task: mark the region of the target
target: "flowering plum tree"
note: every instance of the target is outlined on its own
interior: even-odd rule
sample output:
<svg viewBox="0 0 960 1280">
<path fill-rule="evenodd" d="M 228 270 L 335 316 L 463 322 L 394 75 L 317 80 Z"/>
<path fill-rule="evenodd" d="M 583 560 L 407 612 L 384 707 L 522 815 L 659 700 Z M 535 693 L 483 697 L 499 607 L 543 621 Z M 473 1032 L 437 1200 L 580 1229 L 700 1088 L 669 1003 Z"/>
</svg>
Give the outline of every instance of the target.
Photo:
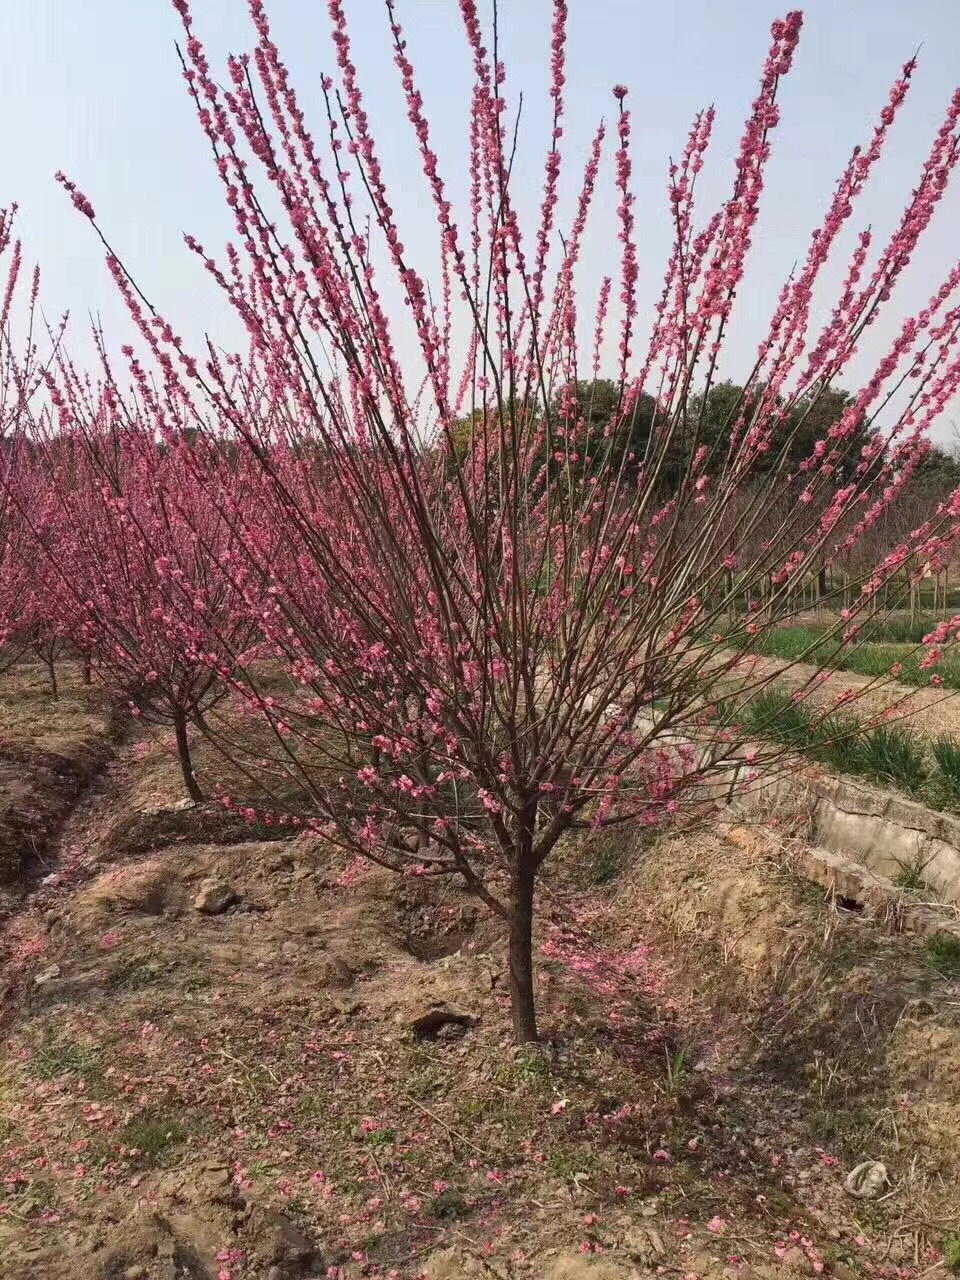
<svg viewBox="0 0 960 1280">
<path fill-rule="evenodd" d="M 47 364 L 40 356 L 37 341 L 40 272 L 37 266 L 29 273 L 30 283 L 24 315 L 19 314 L 19 298 L 27 271 L 23 258 L 22 242 L 14 235 L 18 206 L 14 204 L 0 209 L 0 439 L 4 440 L 15 434 L 21 423 L 21 419 L 41 384 Z M 52 335 L 51 360 L 56 351 L 63 325 Z"/>
<path fill-rule="evenodd" d="M 40 272 L 36 266 L 30 274 L 26 305 L 22 314 L 19 305 L 25 273 L 21 241 L 14 236 L 17 205 L 0 210 L 0 413 L 0 668 L 5 669 L 29 648 L 47 664 L 53 698 L 57 696 L 55 659 L 62 645 L 53 600 L 37 562 L 33 522 L 43 523 L 48 496 L 45 486 L 37 486 L 26 436 L 38 391 L 43 385 L 49 367 L 59 351 L 65 320 L 54 330 L 48 330 L 49 354 L 41 359 L 38 341 Z"/>
<path fill-rule="evenodd" d="M 514 163 L 515 117 L 496 23 L 485 37 L 475 0 L 459 0 L 472 71 L 470 124 L 463 146 L 470 200 L 458 215 L 433 137 L 395 0 L 385 0 L 386 19 L 437 232 L 435 261 L 415 263 L 394 209 L 383 150 L 372 133 L 342 0 L 328 0 L 336 75 L 322 77 L 324 143 L 308 126 L 260 0 L 248 0 L 256 36 L 251 55 L 230 57 L 223 86 L 214 76 L 186 0 L 173 0 L 186 30 L 181 63 L 237 229 L 222 261 L 191 237 L 186 242 L 242 320 L 251 346 L 244 356 L 192 355 L 109 250 L 108 263 L 169 401 L 199 429 L 232 434 L 257 464 L 280 550 L 267 562 L 264 541 L 226 489 L 210 491 L 237 536 L 237 555 L 268 584 L 263 634 L 292 677 L 292 694 L 278 701 L 250 693 L 276 732 L 277 762 L 296 780 L 303 814 L 332 840 L 407 875 L 456 875 L 507 924 L 514 1031 L 521 1040 L 537 1038 L 531 943 L 536 880 L 565 832 L 631 821 L 660 826 L 743 746 L 729 730 L 709 736 L 701 709 L 730 689 L 748 695 L 735 655 L 718 644 L 720 621 L 741 596 L 750 602 L 749 635 L 776 624 L 799 581 L 865 539 L 903 488 L 924 451 L 926 434 L 960 383 L 960 264 L 949 264 L 921 310 L 899 317 L 873 374 L 810 436 L 866 332 L 885 309 L 945 191 L 960 147 L 960 92 L 951 99 L 900 221 L 886 242 L 860 231 L 831 303 L 822 314 L 813 303 L 908 91 L 915 63 L 907 62 L 867 139 L 855 148 L 798 266 L 783 285 L 748 378 L 728 402 L 720 429 L 707 412 L 743 284 L 779 117 L 777 94 L 801 34 L 799 12 L 776 22 L 725 200 L 704 213 L 698 187 L 714 124 L 713 109 L 698 114 L 666 184 L 674 239 L 649 325 L 643 320 L 628 90 L 615 86 L 613 125 L 598 124 L 569 213 L 560 200 L 564 145 L 567 2 L 555 0 L 550 38 L 550 115 L 539 213 L 526 226 Z M 841 631 L 909 557 L 942 558 L 960 532 L 958 492 L 868 569 Z M 586 296 L 580 260 L 611 137 L 618 246 L 595 296 Z M 600 439 L 577 387 L 604 375 L 613 388 Z M 63 178 L 76 207 L 99 228 L 90 200 Z M 110 530 L 123 523 L 111 497 Z"/>
<path fill-rule="evenodd" d="M 195 802 L 204 798 L 192 766 L 188 734 L 189 723 L 204 726 L 204 715 L 228 694 L 233 675 L 253 658 L 259 638 L 259 597 L 248 563 L 232 566 L 232 532 L 225 513 L 242 499 L 232 490 L 230 503 L 214 501 L 219 486 L 240 484 L 239 474 L 201 442 L 171 435 L 165 442 L 146 427 L 144 415 L 157 405 L 125 401 L 110 378 L 94 391 L 75 376 L 63 359 L 48 382 L 63 434 L 46 438 L 36 452 L 36 470 L 41 474 L 50 513 L 43 529 L 36 529 L 41 569 L 49 584 L 45 599 L 55 611 L 60 633 L 94 659 L 99 678 L 127 703 L 134 717 L 173 726 L 184 783 Z"/>
<path fill-rule="evenodd" d="M 1 669 L 6 670 L 27 652 L 31 652 L 43 662 L 47 670 L 51 697 L 58 699 L 56 663 L 65 643 L 58 576 L 52 572 L 48 554 L 56 540 L 55 499 L 45 477 L 37 466 L 35 450 L 25 436 L 17 435 L 9 441 L 5 461 L 4 490 L 7 502 L 4 536 L 0 557 L 0 641 L 2 648 Z"/>
</svg>

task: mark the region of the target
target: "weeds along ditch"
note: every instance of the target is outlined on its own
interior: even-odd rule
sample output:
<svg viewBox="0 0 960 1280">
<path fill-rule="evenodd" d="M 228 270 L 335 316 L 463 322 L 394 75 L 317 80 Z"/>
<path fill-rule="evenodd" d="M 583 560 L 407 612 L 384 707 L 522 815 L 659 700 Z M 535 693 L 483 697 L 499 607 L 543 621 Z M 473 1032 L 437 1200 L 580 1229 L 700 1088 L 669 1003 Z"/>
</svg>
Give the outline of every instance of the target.
<svg viewBox="0 0 960 1280">
<path fill-rule="evenodd" d="M 850 714 L 836 713 L 826 716 L 806 703 L 797 701 L 792 691 L 784 686 L 771 686 L 748 700 L 729 699 L 717 708 L 722 723 L 739 725 L 746 733 L 782 744 L 841 773 L 860 776 L 896 788 L 934 808 L 960 814 L 960 739 L 946 736 L 927 741 L 902 724 L 867 726 Z"/>
</svg>

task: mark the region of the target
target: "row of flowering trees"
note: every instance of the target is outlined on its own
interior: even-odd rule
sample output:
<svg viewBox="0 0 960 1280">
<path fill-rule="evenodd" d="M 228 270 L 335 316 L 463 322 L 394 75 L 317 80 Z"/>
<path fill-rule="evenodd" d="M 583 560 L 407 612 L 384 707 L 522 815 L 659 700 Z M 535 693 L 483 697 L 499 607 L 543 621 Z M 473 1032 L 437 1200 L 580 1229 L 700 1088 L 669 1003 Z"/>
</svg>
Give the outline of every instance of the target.
<svg viewBox="0 0 960 1280">
<path fill-rule="evenodd" d="M 456 212 L 394 0 L 385 0 L 386 20 L 437 233 L 433 261 L 413 262 L 394 208 L 384 152 L 371 130 L 342 0 L 328 0 L 335 74 L 321 78 L 326 117 L 311 131 L 260 0 L 249 0 L 255 45 L 215 76 L 185 0 L 172 0 L 184 23 L 183 70 L 236 230 L 223 255 L 186 239 L 248 334 L 244 352 L 191 351 L 114 254 L 89 198 L 65 176 L 67 193 L 107 246 L 107 265 L 129 310 L 135 337 L 115 366 L 100 339 L 100 368 L 84 375 L 57 348 L 5 465 L 4 499 L 43 578 L 37 609 L 56 612 L 56 628 L 134 708 L 175 726 L 187 785 L 196 796 L 186 732 L 191 723 L 255 778 L 282 776 L 287 806 L 329 840 L 404 874 L 457 877 L 506 924 L 515 1034 L 537 1038 L 532 945 L 536 885 L 559 841 L 577 828 L 666 823 L 745 747 L 733 729 L 712 730 L 704 711 L 743 674 L 722 641 L 723 619 L 745 599 L 751 635 L 777 623 L 804 578 L 865 548 L 928 455 L 929 434 L 960 385 L 960 264 L 946 263 L 923 308 L 899 317 L 875 370 L 834 414 L 824 414 L 867 331 L 885 311 L 946 190 L 960 151 L 960 92 L 949 103 L 901 219 L 886 241 L 860 230 L 825 311 L 815 305 L 908 90 L 915 64 L 906 64 L 869 135 L 854 150 L 796 269 L 784 284 L 746 382 L 725 398 L 711 395 L 744 281 L 778 120 L 777 94 L 800 39 L 800 13 L 776 21 L 726 199 L 703 211 L 697 185 L 713 131 L 713 110 L 698 115 L 667 182 L 674 241 L 649 324 L 644 315 L 627 90 L 615 87 L 613 123 L 599 123 L 567 211 L 563 201 L 567 2 L 554 0 L 550 41 L 550 115 L 539 213 L 525 226 L 513 157 L 514 107 L 497 31 L 484 32 L 474 0 L 459 0 L 472 71 L 470 124 L 461 156 L 470 199 Z M 960 534 L 960 493 L 951 494 L 869 564 L 837 630 L 853 639 L 863 612 L 906 564 L 942 562 Z M 614 201 L 619 243 L 595 295 L 587 294 L 580 257 L 595 203 Z M 599 443 L 578 386 L 604 372 L 613 390 Z M 256 717 L 261 730 L 249 749 L 211 712 L 226 697 Z M 960 624 L 957 618 L 931 636 L 931 656 Z"/>
</svg>

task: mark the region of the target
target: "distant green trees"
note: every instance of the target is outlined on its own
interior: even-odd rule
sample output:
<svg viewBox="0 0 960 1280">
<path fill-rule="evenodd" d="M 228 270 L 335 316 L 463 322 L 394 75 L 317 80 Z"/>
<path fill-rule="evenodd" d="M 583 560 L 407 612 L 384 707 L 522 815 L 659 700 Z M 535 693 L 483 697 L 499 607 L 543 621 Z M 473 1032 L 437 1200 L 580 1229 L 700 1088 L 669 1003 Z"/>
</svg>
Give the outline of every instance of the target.
<svg viewBox="0 0 960 1280">
<path fill-rule="evenodd" d="M 540 445 L 532 454 L 532 470 L 547 466 L 552 477 L 576 481 L 623 473 L 629 483 L 644 465 L 655 467 L 664 493 L 677 485 L 698 449 L 706 450 L 703 470 L 714 477 L 734 462 L 744 430 L 754 423 L 759 387 L 752 388 L 752 404 L 744 387 L 730 380 L 713 384 L 706 393 L 689 396 L 684 419 L 675 421 L 651 394 L 641 394 L 626 414 L 622 411 L 621 386 L 610 379 L 582 380 L 554 394 L 546 410 L 532 412 L 527 429 L 535 432 Z M 813 454 L 814 449 L 854 401 L 845 389 L 828 387 L 800 398 L 786 408 L 770 429 L 766 451 L 754 460 L 749 473 L 759 477 L 779 469 L 786 479 Z M 911 492 L 930 498 L 944 496 L 960 485 L 960 458 L 943 447 L 931 445 L 910 486 Z M 450 428 L 454 451 L 460 460 L 467 455 L 482 419 L 481 410 L 459 418 Z M 836 468 L 840 479 L 852 473 L 872 432 L 866 423 L 843 446 Z"/>
</svg>

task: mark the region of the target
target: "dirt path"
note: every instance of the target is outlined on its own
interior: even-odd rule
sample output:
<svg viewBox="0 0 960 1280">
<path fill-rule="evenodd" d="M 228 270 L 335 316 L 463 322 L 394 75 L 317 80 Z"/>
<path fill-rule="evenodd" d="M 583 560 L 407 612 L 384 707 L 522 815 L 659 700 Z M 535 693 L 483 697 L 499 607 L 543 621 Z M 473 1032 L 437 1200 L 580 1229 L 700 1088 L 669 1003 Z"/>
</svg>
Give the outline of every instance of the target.
<svg viewBox="0 0 960 1280">
<path fill-rule="evenodd" d="M 907 686 L 890 679 L 882 681 L 847 671 L 832 671 L 820 682 L 818 668 L 813 665 L 757 656 L 744 660 L 743 671 L 753 671 L 765 675 L 776 674 L 780 682 L 792 688 L 799 688 L 817 682 L 814 700 L 820 705 L 841 700 L 845 694 L 854 693 L 850 711 L 864 719 L 881 718 L 889 707 L 897 707 L 897 715 L 903 715 L 918 733 L 930 738 L 946 735 L 960 737 L 960 690 Z"/>
<path fill-rule="evenodd" d="M 122 749 L 91 777 L 52 837 L 25 862 L 19 880 L 3 887 L 0 901 L 0 1031 L 13 1018 L 33 969 L 34 958 L 44 953 L 43 937 L 62 905 L 80 884 L 96 874 L 101 864 L 104 828 L 111 809 L 130 776 L 129 751 Z"/>
</svg>

